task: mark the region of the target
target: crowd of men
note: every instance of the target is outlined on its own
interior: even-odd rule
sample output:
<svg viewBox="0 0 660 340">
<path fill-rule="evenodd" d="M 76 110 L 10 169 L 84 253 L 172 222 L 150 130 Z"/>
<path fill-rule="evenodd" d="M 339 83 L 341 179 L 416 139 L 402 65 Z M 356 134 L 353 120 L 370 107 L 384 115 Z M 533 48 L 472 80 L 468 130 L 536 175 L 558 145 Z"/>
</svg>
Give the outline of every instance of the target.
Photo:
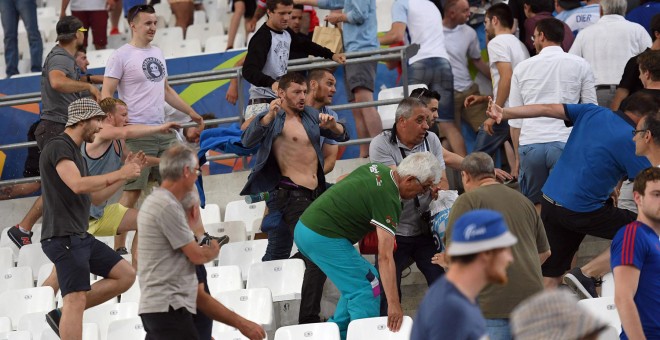
<svg viewBox="0 0 660 340">
<path fill-rule="evenodd" d="M 626 20 L 626 0 L 602 0 L 581 5 L 574 1 L 528 0 L 490 5 L 484 17 L 489 62 L 482 60 L 476 32 L 466 23 L 471 14 L 468 1 L 395 0 L 390 31 L 377 38 L 375 0 L 294 0 L 266 0 L 253 15 L 269 15 L 249 44 L 243 74 L 252 85 L 240 142 L 247 148 L 259 146 L 241 196 L 269 192 L 261 229 L 269 239 L 263 262 L 289 258 L 295 242 L 305 266 L 298 323 L 319 323 L 324 282 L 329 278 L 341 293 L 332 321 L 338 325 L 343 340 L 351 320 L 386 315 L 388 329 L 398 332 L 403 321 L 401 275 L 414 261 L 430 286 L 413 325 L 412 339 L 524 339 L 547 333 L 551 339 L 591 338 L 608 326 L 577 309 L 575 297 L 556 289 L 565 284 L 580 298 L 597 298 L 599 278 L 612 271 L 623 339 L 657 338 L 660 334 L 660 33 L 660 14 L 640 21 L 648 27 Z M 88 25 L 74 16 L 64 16 L 57 24 L 58 43 L 44 60 L 41 84 L 43 110 L 33 132 L 40 153 L 26 160 L 26 173 L 41 175 L 42 195 L 7 236 L 19 247 L 32 243 L 32 226 L 42 217 L 41 246 L 55 268 L 44 284 L 62 292 L 64 304 L 46 314 L 46 321 L 62 339 L 82 339 L 82 312 L 128 290 L 138 277 L 141 293 L 139 311 L 148 339 L 211 339 L 212 319 L 233 326 L 250 339 L 264 339 L 264 328 L 226 308 L 210 296 L 203 264 L 216 258 L 227 238 L 212 237 L 203 230 L 195 181 L 202 175 L 195 147 L 205 120 L 170 87 L 163 51 L 151 44 L 157 32 L 157 15 L 150 5 L 138 5 L 125 12 L 133 37 L 110 57 L 103 76 L 86 75 L 85 42 Z M 353 109 L 357 137 L 374 137 L 360 148 L 360 156 L 370 160 L 333 184 L 325 180 L 337 161 L 338 143 L 351 139 L 347 127 L 329 107 L 336 92 L 334 69 L 314 69 L 304 74 L 288 71 L 288 60 L 314 54 L 344 65 L 347 57 L 314 43 L 298 27 L 303 4 L 335 9 L 325 20 L 343 26 L 344 51 L 360 51 L 400 42 L 420 44 L 420 52 L 409 60 L 409 82 L 427 85 L 398 104 L 393 129 L 383 130 L 375 107 Z M 460 195 L 451 209 L 442 246 L 434 243 L 430 205 L 449 185 L 446 174 L 450 168 L 460 173 Z M 376 63 L 349 63 L 344 66 L 348 99 L 355 102 L 373 101 Z M 575 255 L 586 234 L 612 240 L 612 247 L 579 268 L 574 266 Z M 138 230 L 131 247 L 132 264 L 94 237 L 122 235 Z M 179 123 L 166 121 L 166 107 L 199 125 L 177 142 Z M 470 61 L 480 74 L 492 78 L 493 96 L 481 95 L 468 70 Z M 475 148 L 469 154 L 460 130 L 463 119 L 477 135 Z M 506 149 L 510 173 L 497 169 L 492 155 Z M 159 182 L 138 209 L 136 204 L 152 179 Z M 355 249 L 358 242 L 363 253 L 376 253 L 375 267 Z M 247 1 L 238 1 L 234 9 L 246 11 Z M 104 277 L 90 286 L 89 273 Z M 121 191 L 118 203 L 108 201 Z"/>
</svg>

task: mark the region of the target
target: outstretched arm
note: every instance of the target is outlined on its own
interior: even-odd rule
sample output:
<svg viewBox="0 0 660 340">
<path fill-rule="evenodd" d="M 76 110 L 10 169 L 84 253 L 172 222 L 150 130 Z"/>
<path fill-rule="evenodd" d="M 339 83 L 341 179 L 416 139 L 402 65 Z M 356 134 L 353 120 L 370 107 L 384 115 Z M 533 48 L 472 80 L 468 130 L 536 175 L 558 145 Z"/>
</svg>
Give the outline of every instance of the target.
<svg viewBox="0 0 660 340">
<path fill-rule="evenodd" d="M 493 102 L 491 97 L 489 99 L 489 106 L 487 111 L 487 115 L 498 123 L 504 120 L 520 118 L 525 118 L 546 117 L 564 120 L 569 120 L 565 113 L 563 104 L 541 104 L 529 105 L 507 108 L 503 108 Z"/>
</svg>

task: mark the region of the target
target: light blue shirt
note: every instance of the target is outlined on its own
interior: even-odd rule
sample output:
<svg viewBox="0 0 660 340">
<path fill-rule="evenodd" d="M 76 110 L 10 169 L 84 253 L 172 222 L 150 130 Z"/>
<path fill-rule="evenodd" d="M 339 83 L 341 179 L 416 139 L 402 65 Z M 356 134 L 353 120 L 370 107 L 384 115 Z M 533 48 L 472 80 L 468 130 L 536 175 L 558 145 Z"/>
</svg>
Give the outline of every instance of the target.
<svg viewBox="0 0 660 340">
<path fill-rule="evenodd" d="M 347 17 L 347 22 L 344 22 L 342 27 L 344 48 L 346 52 L 375 50 L 379 48 L 380 46 L 377 36 L 377 27 L 376 4 L 375 0 L 318 0 L 318 7 L 325 9 L 342 9 Z"/>
<path fill-rule="evenodd" d="M 574 9 L 561 12 L 556 15 L 556 19 L 563 21 L 568 25 L 575 36 L 583 29 L 597 22 L 600 18 L 600 5 L 596 4 L 579 7 Z"/>
</svg>

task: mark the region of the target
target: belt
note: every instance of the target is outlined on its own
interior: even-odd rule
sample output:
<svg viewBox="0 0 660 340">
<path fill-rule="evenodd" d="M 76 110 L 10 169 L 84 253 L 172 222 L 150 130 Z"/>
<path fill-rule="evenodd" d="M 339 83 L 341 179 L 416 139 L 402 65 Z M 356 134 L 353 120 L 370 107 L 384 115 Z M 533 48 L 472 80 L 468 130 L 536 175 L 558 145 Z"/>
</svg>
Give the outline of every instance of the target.
<svg viewBox="0 0 660 340">
<path fill-rule="evenodd" d="M 542 197 L 551 204 L 559 207 L 562 207 L 562 205 L 553 200 L 544 194 L 543 193 Z"/>
<path fill-rule="evenodd" d="M 596 90 L 601 90 L 605 89 L 616 90 L 618 85 L 597 85 L 595 86 Z"/>
<path fill-rule="evenodd" d="M 253 99 L 249 99 L 248 104 L 248 105 L 263 104 L 268 104 L 272 102 L 275 98 L 255 98 Z"/>
</svg>

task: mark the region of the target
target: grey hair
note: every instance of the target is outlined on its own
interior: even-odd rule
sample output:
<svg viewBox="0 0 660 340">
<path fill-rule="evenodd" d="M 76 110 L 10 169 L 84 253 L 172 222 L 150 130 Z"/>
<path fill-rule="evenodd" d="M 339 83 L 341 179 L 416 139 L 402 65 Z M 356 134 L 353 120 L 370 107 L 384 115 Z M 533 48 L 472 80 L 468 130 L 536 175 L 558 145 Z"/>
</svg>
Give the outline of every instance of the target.
<svg viewBox="0 0 660 340">
<path fill-rule="evenodd" d="M 200 200 L 198 192 L 196 188 L 195 188 L 189 192 L 185 195 L 181 201 L 183 208 L 187 211 L 195 206 L 200 204 Z"/>
<path fill-rule="evenodd" d="M 175 143 L 168 149 L 163 154 L 160 159 L 159 168 L 159 172 L 162 180 L 166 180 L 177 181 L 183 174 L 183 168 L 188 167 L 192 172 L 198 164 L 198 161 L 195 150 L 189 146 L 182 143 Z"/>
<path fill-rule="evenodd" d="M 467 174 L 476 179 L 486 178 L 488 177 L 495 178 L 494 165 L 493 159 L 487 154 L 483 152 L 473 152 L 465 157 L 461 164 L 461 170 L 466 172 Z"/>
<path fill-rule="evenodd" d="M 443 168 L 437 157 L 430 152 L 419 152 L 407 156 L 397 167 L 396 171 L 400 177 L 413 176 L 423 183 L 430 180 L 434 183 L 439 183 L 441 179 Z"/>
<path fill-rule="evenodd" d="M 395 114 L 395 121 L 397 121 L 401 118 L 407 119 L 411 117 L 413 112 L 413 108 L 418 107 L 422 107 L 426 108 L 426 104 L 421 100 L 417 98 L 413 98 L 409 97 L 410 98 L 405 98 L 399 102 Z"/>
<path fill-rule="evenodd" d="M 608 15 L 615 14 L 625 16 L 627 8 L 627 0 L 601 0 L 600 3 L 603 13 L 603 15 Z"/>
</svg>

